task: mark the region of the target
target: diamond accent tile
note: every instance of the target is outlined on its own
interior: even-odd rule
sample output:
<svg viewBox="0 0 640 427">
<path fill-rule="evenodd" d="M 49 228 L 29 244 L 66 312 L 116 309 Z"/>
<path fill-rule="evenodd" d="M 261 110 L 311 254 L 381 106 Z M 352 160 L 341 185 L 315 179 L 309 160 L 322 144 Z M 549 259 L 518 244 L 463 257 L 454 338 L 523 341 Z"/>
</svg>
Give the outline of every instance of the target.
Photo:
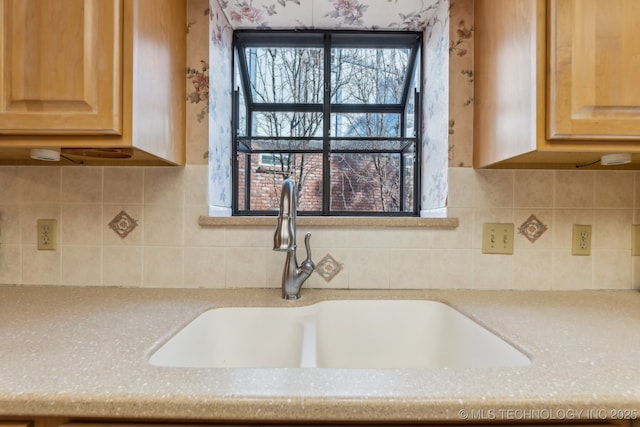
<svg viewBox="0 0 640 427">
<path fill-rule="evenodd" d="M 316 269 L 315 270 L 326 282 L 330 282 L 343 268 L 343 264 L 335 260 L 330 254 L 326 254 L 316 265 Z"/>
<path fill-rule="evenodd" d="M 127 237 L 127 235 L 137 227 L 138 221 L 133 218 L 129 215 L 123 210 L 116 215 L 108 225 L 119 237 L 123 239 Z"/>
<path fill-rule="evenodd" d="M 532 214 L 518 229 L 519 234 L 521 234 L 529 240 L 532 244 L 549 228 Z"/>
</svg>

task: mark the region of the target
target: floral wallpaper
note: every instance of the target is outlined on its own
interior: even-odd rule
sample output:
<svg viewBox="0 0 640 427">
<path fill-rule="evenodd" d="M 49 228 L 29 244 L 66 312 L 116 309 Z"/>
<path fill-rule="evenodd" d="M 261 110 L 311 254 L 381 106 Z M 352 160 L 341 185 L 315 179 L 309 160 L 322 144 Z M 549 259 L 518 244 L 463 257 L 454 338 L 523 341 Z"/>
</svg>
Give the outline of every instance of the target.
<svg viewBox="0 0 640 427">
<path fill-rule="evenodd" d="M 187 156 L 187 164 L 193 164 L 204 165 L 208 164 L 208 147 L 209 85 L 209 7 L 208 0 L 189 0 L 187 10 L 187 53 L 186 88 L 187 98 L 186 111 L 187 115 L 186 134 L 188 143 Z"/>
<path fill-rule="evenodd" d="M 449 39 L 449 2 L 440 1 L 435 4 L 436 8 L 425 32 L 425 39 L 423 51 L 424 68 L 423 83 L 423 131 L 421 216 L 445 216 L 444 208 L 446 207 L 448 190 L 448 152 L 447 148 L 449 91 L 448 77 L 449 71 L 448 51 Z"/>
<path fill-rule="evenodd" d="M 232 65 L 232 29 L 221 7 L 216 1 L 212 0 L 210 4 L 209 15 L 210 32 L 209 55 L 210 65 L 209 72 L 211 85 L 209 91 L 210 100 L 209 105 L 209 193 L 210 215 L 215 216 L 231 216 L 231 142 L 232 134 L 231 127 L 232 107 L 231 103 L 232 91 L 231 85 Z"/>
<path fill-rule="evenodd" d="M 422 31 L 426 29 L 430 20 L 443 0 L 303 0 L 219 0 L 221 8 L 234 28 L 288 29 L 292 28 L 355 29 L 374 30 L 378 29 Z"/>
<path fill-rule="evenodd" d="M 190 103 L 197 104 L 203 104 L 196 116 L 199 123 L 208 116 L 209 108 L 209 79 L 208 70 L 209 66 L 208 62 L 204 60 L 200 60 L 200 67 L 198 68 L 187 67 L 187 77 L 192 85 L 192 91 L 187 93 L 187 99 Z"/>
<path fill-rule="evenodd" d="M 210 216 L 226 216 L 231 214 L 231 111 L 232 29 L 280 29 L 289 28 L 313 29 L 405 30 L 424 31 L 425 72 L 423 84 L 430 96 L 423 99 L 423 111 L 425 116 L 423 134 L 422 215 L 433 215 L 446 206 L 448 166 L 450 161 L 449 78 L 450 33 L 449 26 L 449 0 L 212 0 L 196 14 L 199 23 L 202 16 L 208 17 L 208 57 L 190 58 L 187 71 L 188 103 L 200 125 L 208 114 L 209 144 L 202 157 L 208 159 Z M 207 91 L 203 84 L 207 81 L 211 83 Z"/>
<path fill-rule="evenodd" d="M 452 0 L 450 12 L 451 20 L 449 51 L 449 63 L 450 71 L 449 76 L 450 86 L 449 123 L 449 167 L 471 167 L 473 163 L 473 86 L 474 82 L 473 59 L 473 36 L 474 32 L 473 19 L 474 13 L 473 0 Z"/>
</svg>

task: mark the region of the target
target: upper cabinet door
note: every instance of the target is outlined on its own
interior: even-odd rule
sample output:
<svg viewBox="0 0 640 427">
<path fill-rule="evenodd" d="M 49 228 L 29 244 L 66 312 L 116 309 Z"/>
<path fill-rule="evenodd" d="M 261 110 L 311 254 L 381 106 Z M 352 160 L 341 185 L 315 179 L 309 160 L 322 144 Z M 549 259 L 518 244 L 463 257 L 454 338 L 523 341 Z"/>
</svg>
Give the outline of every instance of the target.
<svg viewBox="0 0 640 427">
<path fill-rule="evenodd" d="M 550 68 L 547 123 L 547 138 L 552 139 L 640 139 L 640 2 L 636 0 L 550 0 L 549 23 L 549 64 Z"/>
<path fill-rule="evenodd" d="M 122 134 L 122 101 L 121 66 L 122 50 L 122 3 L 118 0 L 0 0 L 0 134 Z"/>
</svg>

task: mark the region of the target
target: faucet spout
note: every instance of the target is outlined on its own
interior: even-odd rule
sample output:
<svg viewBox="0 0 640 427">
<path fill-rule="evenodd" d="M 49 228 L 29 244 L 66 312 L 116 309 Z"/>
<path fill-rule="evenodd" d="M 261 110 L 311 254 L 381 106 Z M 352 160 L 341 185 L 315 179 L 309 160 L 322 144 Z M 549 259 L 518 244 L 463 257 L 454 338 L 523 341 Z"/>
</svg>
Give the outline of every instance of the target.
<svg viewBox="0 0 640 427">
<path fill-rule="evenodd" d="M 276 229 L 274 235 L 274 250 L 287 252 L 282 277 L 282 297 L 285 299 L 294 300 L 300 298 L 300 289 L 303 284 L 315 269 L 315 265 L 311 259 L 310 239 L 311 233 L 306 233 L 305 240 L 306 258 L 299 266 L 296 255 L 296 212 L 297 206 L 295 192 L 295 185 L 291 179 L 286 179 L 283 183 L 281 192 L 280 207 Z"/>
<path fill-rule="evenodd" d="M 274 234 L 274 244 L 273 249 L 277 251 L 295 251 L 296 241 L 296 199 L 294 182 L 290 179 L 286 179 L 283 183 L 281 193 L 279 215 L 276 230 Z"/>
</svg>

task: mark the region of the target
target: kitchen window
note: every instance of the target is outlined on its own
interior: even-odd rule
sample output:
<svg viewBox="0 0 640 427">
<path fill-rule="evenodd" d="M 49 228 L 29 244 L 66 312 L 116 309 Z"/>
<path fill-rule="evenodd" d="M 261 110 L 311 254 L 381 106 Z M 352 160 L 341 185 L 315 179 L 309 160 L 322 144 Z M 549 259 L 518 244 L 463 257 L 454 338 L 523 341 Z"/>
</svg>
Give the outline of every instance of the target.
<svg viewBox="0 0 640 427">
<path fill-rule="evenodd" d="M 267 215 L 277 213 L 281 181 L 290 177 L 297 183 L 299 215 L 354 215 L 415 216 L 419 215 L 420 185 L 421 75 L 421 58 L 422 32 L 297 31 L 251 31 L 237 30 L 234 34 L 233 149 L 232 157 L 233 209 L 234 215 Z"/>
</svg>

